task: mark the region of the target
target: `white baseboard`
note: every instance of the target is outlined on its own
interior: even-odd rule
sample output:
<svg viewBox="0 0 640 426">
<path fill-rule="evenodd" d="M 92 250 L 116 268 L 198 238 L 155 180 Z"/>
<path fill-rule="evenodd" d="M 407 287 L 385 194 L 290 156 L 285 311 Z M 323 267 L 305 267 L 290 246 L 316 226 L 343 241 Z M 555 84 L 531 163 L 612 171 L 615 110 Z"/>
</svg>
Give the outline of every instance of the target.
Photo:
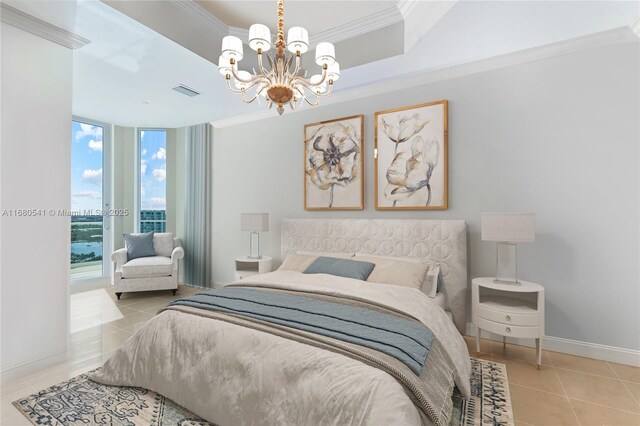
<svg viewBox="0 0 640 426">
<path fill-rule="evenodd" d="M 0 384 L 5 384 L 9 382 L 32 373 L 66 361 L 68 354 L 67 351 L 41 358 L 31 359 L 5 367 L 0 370 Z"/>
<path fill-rule="evenodd" d="M 638 367 L 640 367 L 640 351 L 597 344 L 549 336 L 544 336 L 542 340 L 543 349 L 568 354 L 607 361 Z M 507 342 L 523 346 L 534 347 L 536 342 L 532 339 L 507 338 Z M 483 330 L 482 337 L 501 342 L 503 337 Z M 476 336 L 477 328 L 471 323 L 467 323 L 466 334 L 470 336 Z"/>
</svg>

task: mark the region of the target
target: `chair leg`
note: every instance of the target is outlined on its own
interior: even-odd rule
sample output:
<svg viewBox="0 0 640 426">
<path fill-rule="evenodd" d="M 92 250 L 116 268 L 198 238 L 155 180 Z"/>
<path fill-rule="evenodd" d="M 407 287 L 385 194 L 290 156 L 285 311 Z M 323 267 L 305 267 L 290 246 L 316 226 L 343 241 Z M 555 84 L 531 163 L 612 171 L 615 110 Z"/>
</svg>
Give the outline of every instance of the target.
<svg viewBox="0 0 640 426">
<path fill-rule="evenodd" d="M 122 292 L 119 292 L 115 293 L 117 297 L 117 298 L 119 301 L 122 294 Z"/>
<path fill-rule="evenodd" d="M 174 296 L 176 295 L 177 291 L 177 289 L 173 289 L 172 292 Z"/>
</svg>

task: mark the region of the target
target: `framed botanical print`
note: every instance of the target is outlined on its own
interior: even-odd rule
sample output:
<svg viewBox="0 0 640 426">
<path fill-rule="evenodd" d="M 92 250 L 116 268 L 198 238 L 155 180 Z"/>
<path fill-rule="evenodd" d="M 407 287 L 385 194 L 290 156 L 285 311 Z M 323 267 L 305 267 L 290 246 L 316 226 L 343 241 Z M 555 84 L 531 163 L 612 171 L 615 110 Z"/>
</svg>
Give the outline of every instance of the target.
<svg viewBox="0 0 640 426">
<path fill-rule="evenodd" d="M 364 206 L 364 175 L 363 152 L 364 116 L 359 115 L 304 125 L 304 200 L 305 210 L 362 210 Z"/>
<path fill-rule="evenodd" d="M 447 100 L 434 102 L 389 110 L 375 113 L 375 202 L 377 210 L 432 210 L 447 209 L 447 142 Z"/>
</svg>

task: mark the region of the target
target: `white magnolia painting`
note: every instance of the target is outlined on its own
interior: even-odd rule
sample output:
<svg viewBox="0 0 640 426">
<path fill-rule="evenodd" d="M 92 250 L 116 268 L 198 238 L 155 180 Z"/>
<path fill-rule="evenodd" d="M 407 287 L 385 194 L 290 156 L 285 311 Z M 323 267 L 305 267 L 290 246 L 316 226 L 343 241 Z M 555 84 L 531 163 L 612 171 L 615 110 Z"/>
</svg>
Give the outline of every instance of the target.
<svg viewBox="0 0 640 426">
<path fill-rule="evenodd" d="M 304 137 L 305 199 L 305 210 L 362 210 L 364 206 L 363 192 L 364 188 L 362 155 L 363 145 L 363 131 L 364 115 L 354 116 L 305 125 Z"/>
<path fill-rule="evenodd" d="M 376 129 L 375 133 L 377 154 L 376 161 L 376 181 L 375 196 L 377 209 L 447 209 L 447 101 L 443 100 L 424 104 L 378 112 L 375 117 Z"/>
</svg>

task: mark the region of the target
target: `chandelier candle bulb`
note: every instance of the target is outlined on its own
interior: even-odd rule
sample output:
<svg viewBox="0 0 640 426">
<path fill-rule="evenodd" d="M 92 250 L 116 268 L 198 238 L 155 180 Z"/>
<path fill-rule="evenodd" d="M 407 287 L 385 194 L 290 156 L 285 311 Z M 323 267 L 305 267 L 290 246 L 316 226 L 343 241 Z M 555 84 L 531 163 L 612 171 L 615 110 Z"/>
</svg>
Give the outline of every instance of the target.
<svg viewBox="0 0 640 426">
<path fill-rule="evenodd" d="M 229 59 L 233 58 L 237 62 L 241 61 L 243 57 L 243 48 L 242 41 L 238 37 L 232 36 L 224 36 L 222 43 L 222 55 L 225 59 Z"/>
<path fill-rule="evenodd" d="M 308 33 L 306 29 L 301 27 L 293 27 L 288 30 L 287 45 L 288 49 L 291 53 L 298 54 L 303 54 L 307 52 L 309 47 L 309 42 Z"/>
<path fill-rule="evenodd" d="M 328 65 L 332 65 L 335 61 L 335 49 L 333 43 L 324 42 L 320 42 L 316 47 L 316 62 L 319 66 Z"/>
<path fill-rule="evenodd" d="M 249 44 L 250 48 L 259 53 L 265 52 L 269 50 L 271 46 L 271 34 L 269 29 L 266 25 L 260 24 L 254 24 L 250 26 L 249 35 Z"/>
<path fill-rule="evenodd" d="M 316 62 L 322 69 L 322 74 L 316 74 L 310 79 L 305 78 L 309 69 L 302 69 L 300 56 L 309 50 L 309 36 L 307 30 L 301 27 L 290 27 L 286 44 L 284 34 L 284 0 L 277 0 L 277 34 L 274 47 L 271 42 L 271 34 L 269 28 L 262 24 L 255 24 L 250 27 L 248 40 L 250 48 L 257 52 L 257 70 L 252 73 L 238 69 L 237 64 L 243 57 L 243 44 L 236 36 L 224 36 L 222 43 L 222 53 L 219 59 L 218 71 L 225 76 L 227 87 L 231 92 L 239 94 L 245 103 L 251 103 L 262 96 L 266 98 L 268 108 L 272 108 L 275 103 L 279 114 L 283 114 L 285 104 L 294 111 L 300 102 L 314 106 L 318 104 L 320 97 L 328 96 L 332 91 L 333 83 L 340 78 L 340 68 L 335 59 L 335 49 L 332 43 L 319 43 L 316 49 Z M 276 48 L 273 54 L 265 53 L 272 47 Z M 233 85 L 231 80 L 233 75 Z"/>
</svg>

